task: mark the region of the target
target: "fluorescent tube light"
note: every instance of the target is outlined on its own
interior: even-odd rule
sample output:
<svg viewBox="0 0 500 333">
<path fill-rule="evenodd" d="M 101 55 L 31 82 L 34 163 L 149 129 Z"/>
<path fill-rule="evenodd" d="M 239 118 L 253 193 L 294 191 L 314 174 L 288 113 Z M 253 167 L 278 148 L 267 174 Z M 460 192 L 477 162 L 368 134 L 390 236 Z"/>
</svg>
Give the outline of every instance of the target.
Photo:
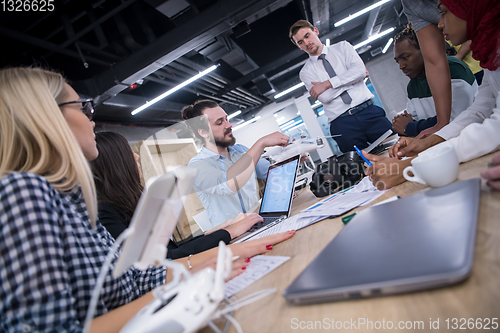
<svg viewBox="0 0 500 333">
<path fill-rule="evenodd" d="M 393 42 L 393 38 L 391 37 L 388 41 L 384 48 L 383 47 L 382 53 L 385 54 L 392 43 Z"/>
<path fill-rule="evenodd" d="M 392 0 L 382 0 L 370 6 L 347 17 L 339 21 L 334 24 L 334 27 L 338 27 L 368 12 Z"/>
<path fill-rule="evenodd" d="M 329 47 L 330 45 L 330 40 L 328 37 L 325 42 L 326 47 Z"/>
<path fill-rule="evenodd" d="M 290 124 L 295 122 L 295 120 L 291 119 L 293 120 L 290 120 L 280 125 L 280 128 L 282 126 L 286 126 Z"/>
<path fill-rule="evenodd" d="M 278 98 L 283 96 L 305 85 L 304 84 L 303 82 L 300 83 L 282 92 L 275 95 L 274 98 L 274 99 L 278 99 Z"/>
<path fill-rule="evenodd" d="M 285 125 L 282 125 L 280 126 L 280 130 L 286 130 L 286 129 L 291 127 L 297 124 L 299 122 L 297 121 L 291 121 L 293 122 L 289 122 Z"/>
<path fill-rule="evenodd" d="M 255 117 L 233 128 L 232 127 L 232 131 L 235 131 L 241 128 L 258 120 L 262 117 L 260 116 L 256 116 L 258 117 Z"/>
<path fill-rule="evenodd" d="M 228 114 L 227 120 L 229 120 L 241 114 L 241 110 L 239 110 L 235 112 L 229 115 Z"/>
<path fill-rule="evenodd" d="M 140 112 L 159 101 L 171 94 L 186 86 L 194 81 L 211 72 L 216 69 L 219 65 L 218 64 L 212 66 L 178 85 L 162 94 L 150 101 L 148 101 L 143 105 L 131 112 L 132 115 L 135 115 Z"/>
<path fill-rule="evenodd" d="M 289 131 L 289 132 L 293 130 L 297 129 L 303 126 L 305 126 L 305 123 L 302 123 L 294 127 L 288 129 L 287 131 Z"/>
<path fill-rule="evenodd" d="M 313 108 L 313 109 L 318 107 L 322 105 L 322 102 L 318 101 L 316 101 L 312 106 L 311 104 L 311 108 Z"/>
<path fill-rule="evenodd" d="M 281 130 L 286 130 L 290 128 L 303 122 L 303 120 L 298 120 L 293 122 L 289 124 L 288 124 L 285 126 L 280 127 Z"/>
<path fill-rule="evenodd" d="M 378 34 L 374 35 L 370 37 L 364 41 L 354 46 L 354 49 L 357 49 L 365 45 L 390 33 L 396 29 L 393 27 L 392 27 Z"/>
<path fill-rule="evenodd" d="M 283 124 L 281 125 L 284 126 L 285 126 L 289 124 L 290 123 L 294 122 L 296 120 L 291 119 L 293 120 L 290 120 L 286 122 Z"/>
</svg>

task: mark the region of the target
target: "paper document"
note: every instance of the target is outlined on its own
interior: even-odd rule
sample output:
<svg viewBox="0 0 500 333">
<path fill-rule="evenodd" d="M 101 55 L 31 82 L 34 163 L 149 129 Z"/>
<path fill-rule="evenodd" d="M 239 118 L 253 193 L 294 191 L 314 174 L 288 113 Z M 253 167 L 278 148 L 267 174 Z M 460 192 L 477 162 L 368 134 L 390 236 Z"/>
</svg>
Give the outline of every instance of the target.
<svg viewBox="0 0 500 333">
<path fill-rule="evenodd" d="M 323 205 L 324 204 L 329 202 L 349 191 L 355 188 L 352 186 L 348 188 L 338 192 L 318 202 L 303 210 L 301 211 L 304 212 L 305 212 L 313 210 Z"/>
<path fill-rule="evenodd" d="M 346 212 L 354 208 L 362 205 L 377 198 L 383 193 L 366 192 L 354 193 L 354 192 L 349 195 L 346 194 L 338 197 L 334 200 L 327 203 L 315 209 L 300 213 L 299 215 L 303 217 L 320 216 L 336 216 L 341 215 Z"/>
<path fill-rule="evenodd" d="M 258 280 L 267 274 L 275 269 L 282 264 L 290 259 L 290 257 L 282 256 L 275 256 L 259 255 L 252 258 L 250 264 L 246 268 L 245 272 L 225 283 L 225 296 L 229 297 L 242 290 L 254 282 Z"/>
<path fill-rule="evenodd" d="M 356 207 L 364 205 L 376 199 L 386 191 L 380 191 L 375 188 L 367 176 L 361 182 L 354 186 L 335 194 L 308 208 L 302 211 L 299 215 L 303 217 L 314 216 L 338 216 Z"/>
<path fill-rule="evenodd" d="M 376 199 L 387 191 L 378 191 L 366 176 L 361 182 L 354 186 L 334 194 L 327 198 L 307 208 L 300 213 L 264 230 L 259 230 L 252 237 L 244 240 L 259 239 L 268 236 L 292 230 L 299 230 L 321 220 L 341 215 L 356 207 L 367 204 Z"/>
</svg>

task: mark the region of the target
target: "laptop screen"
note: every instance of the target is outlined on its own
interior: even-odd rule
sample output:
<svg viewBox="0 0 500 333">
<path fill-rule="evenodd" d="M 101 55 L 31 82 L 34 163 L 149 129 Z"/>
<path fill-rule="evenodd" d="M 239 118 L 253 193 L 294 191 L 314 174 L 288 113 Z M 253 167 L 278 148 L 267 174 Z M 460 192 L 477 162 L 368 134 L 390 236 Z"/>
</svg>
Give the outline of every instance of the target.
<svg viewBox="0 0 500 333">
<path fill-rule="evenodd" d="M 290 206 L 293 193 L 297 167 L 299 162 L 299 156 L 295 156 L 295 157 L 279 163 L 270 167 L 267 177 L 265 189 L 260 210 L 260 213 L 267 213 L 288 212 Z"/>
</svg>

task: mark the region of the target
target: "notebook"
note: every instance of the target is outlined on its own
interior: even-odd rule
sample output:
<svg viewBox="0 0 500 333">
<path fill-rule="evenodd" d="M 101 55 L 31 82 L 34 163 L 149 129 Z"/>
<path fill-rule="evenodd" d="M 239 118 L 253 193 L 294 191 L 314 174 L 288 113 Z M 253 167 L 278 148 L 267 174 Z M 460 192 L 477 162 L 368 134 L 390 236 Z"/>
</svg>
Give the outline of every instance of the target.
<svg viewBox="0 0 500 333">
<path fill-rule="evenodd" d="M 480 179 L 471 179 L 421 193 L 382 205 L 368 208 L 358 213 L 292 283 L 282 294 L 289 303 L 300 305 L 386 295 L 447 286 L 462 281 L 469 276 L 472 266 L 481 182 Z"/>
<path fill-rule="evenodd" d="M 236 243 L 247 240 L 265 229 L 282 221 L 290 215 L 291 208 L 297 171 L 300 158 L 300 154 L 271 166 L 268 171 L 262 200 L 259 211 L 259 215 L 263 217 L 264 221 L 256 224 L 246 233 L 235 239 L 233 242 Z"/>
</svg>

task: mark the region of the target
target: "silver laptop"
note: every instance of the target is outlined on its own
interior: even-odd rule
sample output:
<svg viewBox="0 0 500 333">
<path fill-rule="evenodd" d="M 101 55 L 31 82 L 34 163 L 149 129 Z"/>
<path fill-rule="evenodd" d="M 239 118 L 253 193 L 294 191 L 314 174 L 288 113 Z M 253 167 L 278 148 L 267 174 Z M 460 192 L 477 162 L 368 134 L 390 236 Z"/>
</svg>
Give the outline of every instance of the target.
<svg viewBox="0 0 500 333">
<path fill-rule="evenodd" d="M 480 179 L 471 179 L 421 193 L 382 205 L 368 208 L 358 213 L 292 283 L 282 294 L 290 304 L 310 304 L 393 294 L 446 286 L 462 281 L 469 276 L 472 266 L 481 182 Z"/>
<path fill-rule="evenodd" d="M 262 201 L 260 206 L 259 215 L 263 217 L 264 221 L 256 223 L 248 232 L 233 240 L 233 243 L 244 241 L 254 237 L 255 235 L 280 222 L 287 218 L 290 214 L 298 166 L 301 157 L 297 155 L 293 157 L 271 166 L 268 171 Z"/>
</svg>

